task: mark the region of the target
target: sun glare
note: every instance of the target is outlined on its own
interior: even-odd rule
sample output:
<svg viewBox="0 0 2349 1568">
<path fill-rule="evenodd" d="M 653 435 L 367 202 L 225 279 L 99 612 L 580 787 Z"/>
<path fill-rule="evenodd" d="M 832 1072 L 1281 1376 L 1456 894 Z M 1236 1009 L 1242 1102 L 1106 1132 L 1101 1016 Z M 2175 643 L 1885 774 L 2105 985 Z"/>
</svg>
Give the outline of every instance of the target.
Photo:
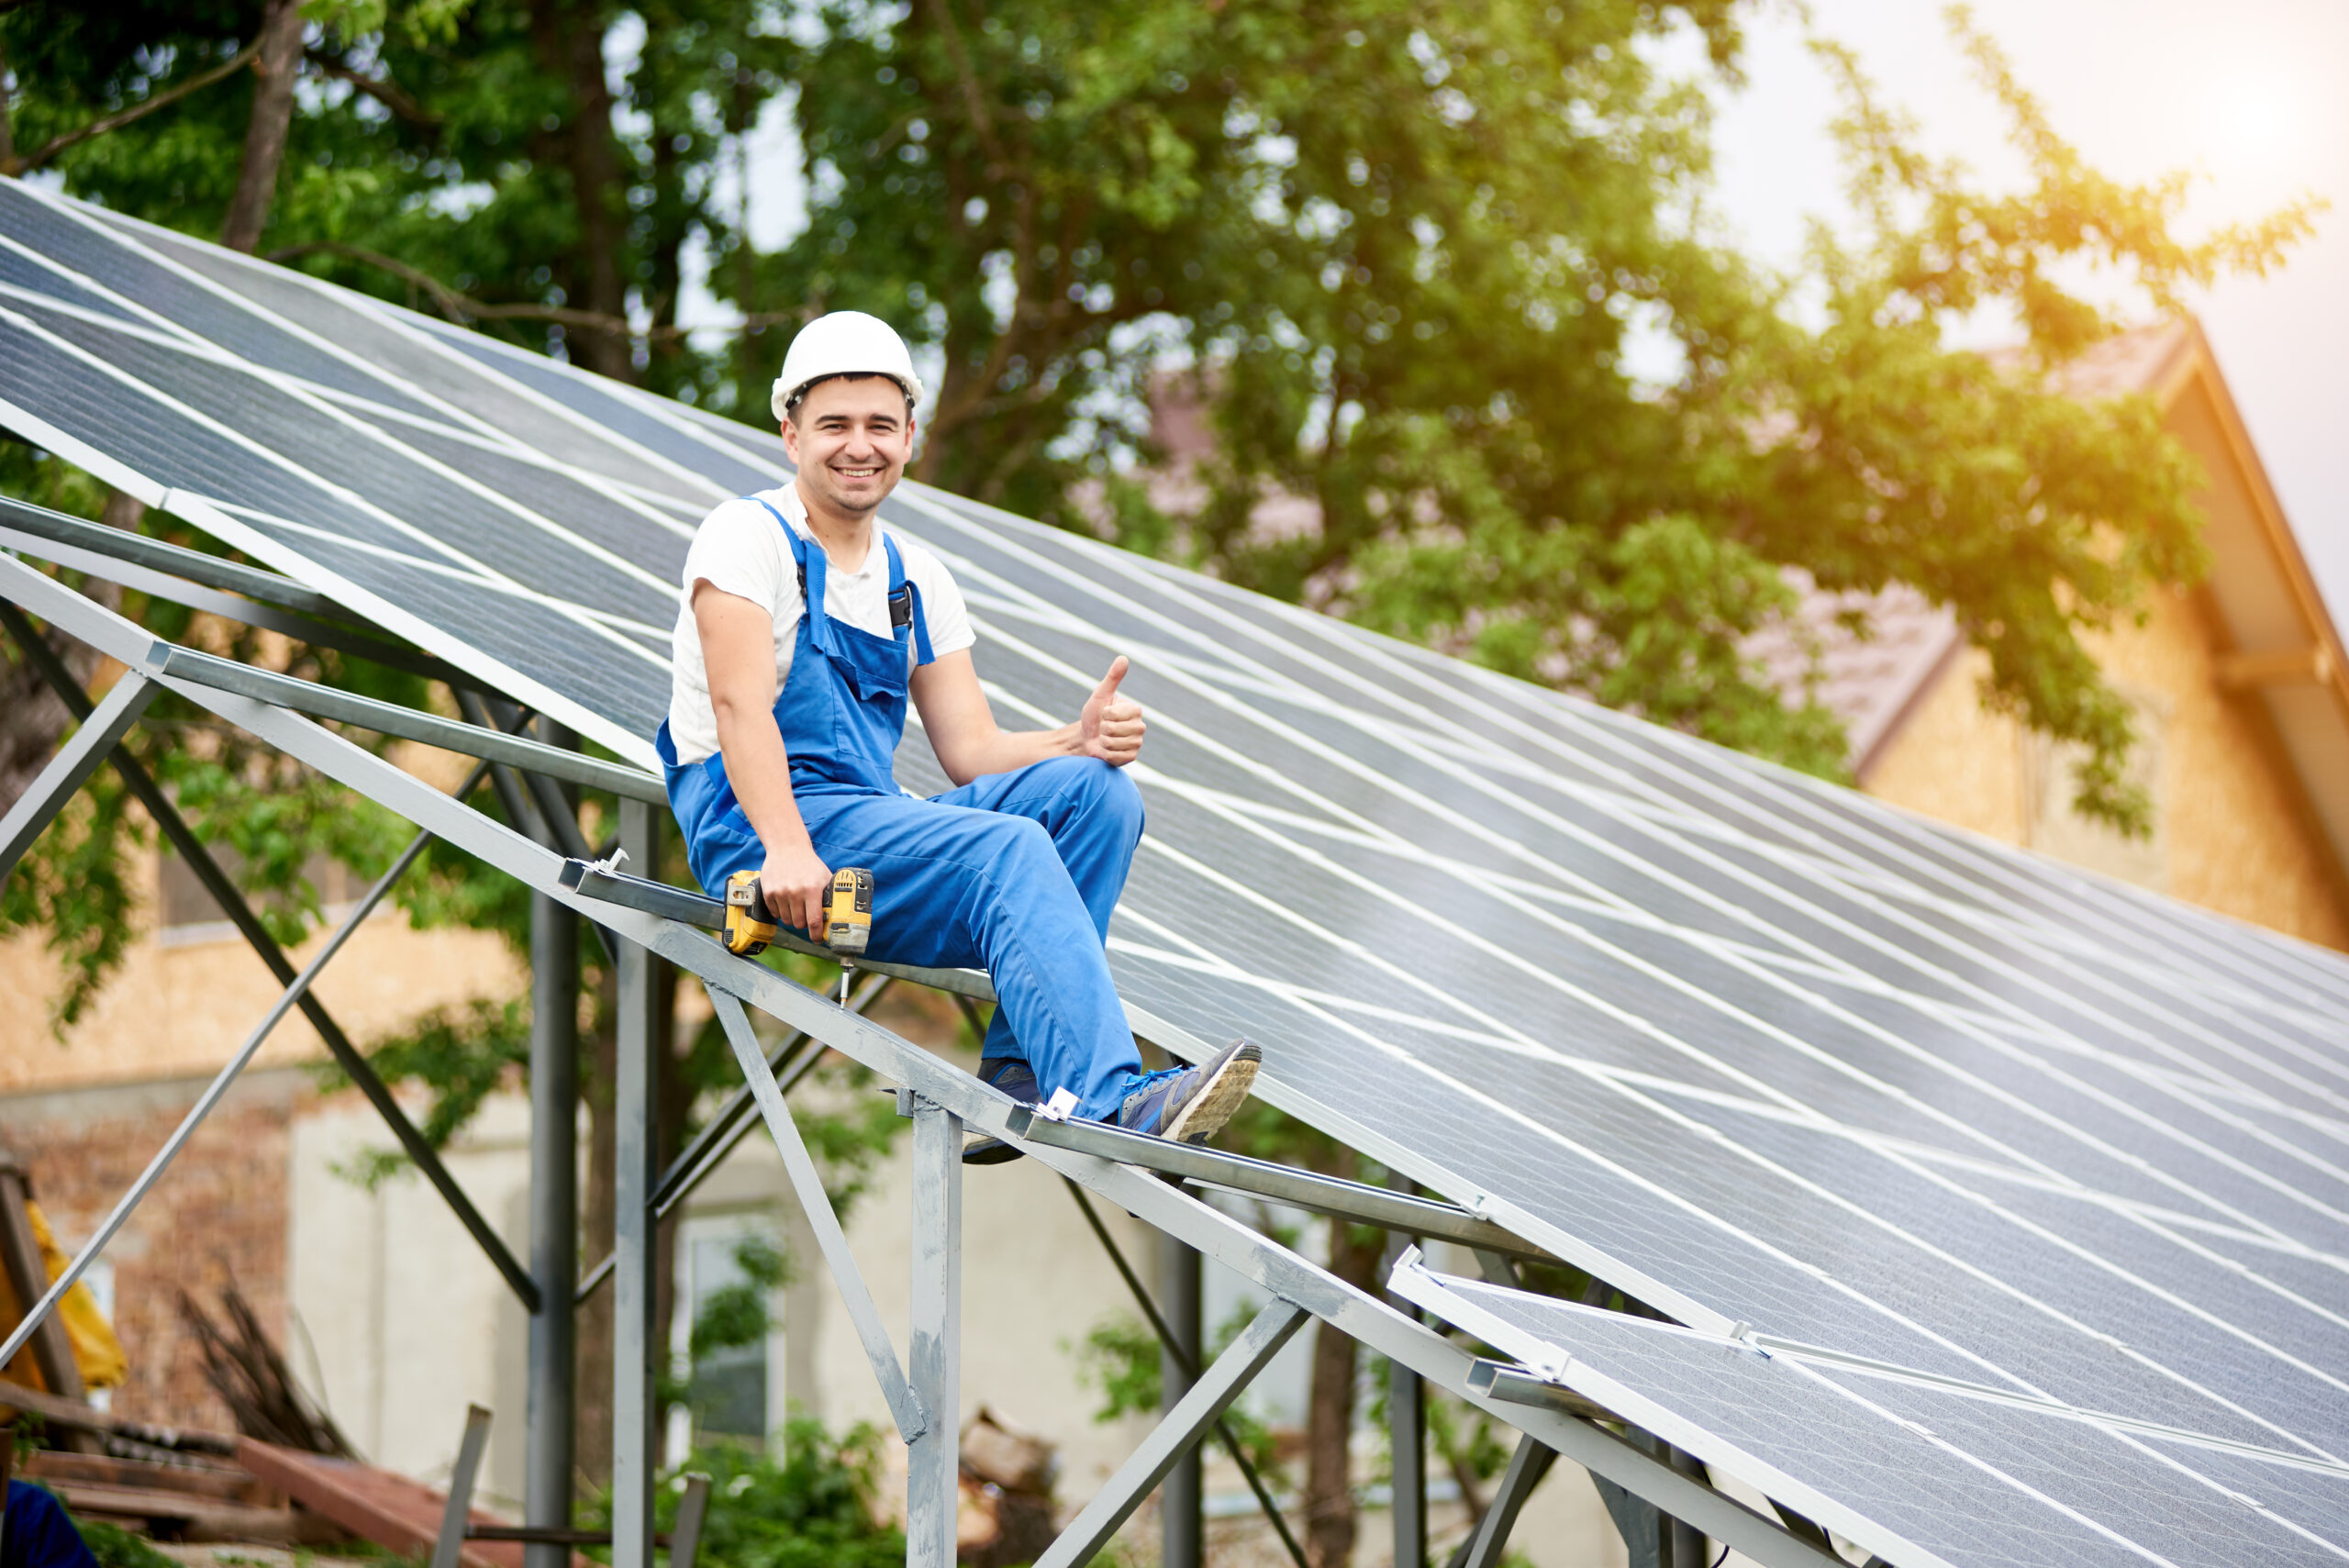
<svg viewBox="0 0 2349 1568">
<path fill-rule="evenodd" d="M 2271 160 L 2292 149 L 2299 117 L 2295 95 L 2282 84 L 2272 81 L 2239 80 L 2228 85 L 2217 98 L 2210 119 L 2211 141 L 2210 154 L 2218 159 Z"/>
</svg>

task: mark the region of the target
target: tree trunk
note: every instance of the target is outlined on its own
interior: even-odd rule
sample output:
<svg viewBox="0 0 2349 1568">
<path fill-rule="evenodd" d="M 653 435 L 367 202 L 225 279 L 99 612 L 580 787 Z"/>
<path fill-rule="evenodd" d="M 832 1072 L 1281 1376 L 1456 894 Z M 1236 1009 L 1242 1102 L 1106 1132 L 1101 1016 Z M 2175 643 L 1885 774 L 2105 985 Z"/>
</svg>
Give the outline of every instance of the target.
<svg viewBox="0 0 2349 1568">
<path fill-rule="evenodd" d="M 651 183 L 654 195 L 651 215 L 650 298 L 645 302 L 653 329 L 674 328 L 683 285 L 683 251 L 690 236 L 694 206 L 685 191 L 675 144 L 678 128 L 655 123 L 652 139 Z M 682 338 L 654 335 L 648 342 L 650 384 L 664 395 L 674 396 L 687 351 Z"/>
<path fill-rule="evenodd" d="M 619 320 L 626 317 L 626 281 L 623 271 L 626 228 L 625 180 L 612 122 L 613 106 L 602 48 L 605 20 L 600 6 L 556 0 L 530 0 L 530 33 L 542 67 L 569 89 L 573 111 L 555 134 L 558 155 L 570 178 L 579 233 L 578 253 L 564 271 L 575 282 L 571 306 Z M 573 328 L 566 339 L 574 363 L 622 382 L 635 380 L 630 341 L 626 334 Z"/>
<path fill-rule="evenodd" d="M 1311 1568 L 1345 1568 L 1352 1562 L 1356 1532 L 1355 1508 L 1351 1487 L 1350 1440 L 1353 1430 L 1357 1377 L 1357 1342 L 1326 1322 L 1316 1326 L 1308 1408 L 1305 1497 L 1307 1560 Z M 1333 1274 L 1368 1294 L 1375 1294 L 1377 1267 L 1385 1244 L 1381 1232 L 1332 1221 L 1329 1264 Z M 1358 1161 L 1352 1150 L 1339 1149 L 1330 1173 L 1352 1180 Z"/>
<path fill-rule="evenodd" d="M 249 253 L 254 250 L 267 220 L 288 139 L 304 33 L 301 0 L 268 0 L 262 26 L 262 47 L 254 61 L 255 86 L 239 176 L 223 231 L 223 245 Z"/>
<path fill-rule="evenodd" d="M 72 722 L 72 715 L 21 652 L 0 666 L 0 814 L 13 806 L 52 756 Z M 97 665 L 97 653 L 84 643 L 52 633 L 49 642 L 76 680 L 86 686 Z M 100 519 L 110 527 L 134 531 L 145 509 L 143 504 L 119 492 L 110 491 Z M 93 578 L 82 584 L 86 596 L 110 609 L 118 608 L 122 592 L 117 585 Z"/>
<path fill-rule="evenodd" d="M 582 1074 L 582 1093 L 589 1110 L 588 1161 L 582 1211 L 584 1234 L 582 1256 L 596 1262 L 612 1253 L 616 1238 L 615 1219 L 617 1039 L 610 1024 L 617 1015 L 616 993 L 607 965 L 599 990 L 598 1026 L 589 1045 L 593 1054 L 589 1071 Z M 611 1484 L 614 1293 L 609 1280 L 578 1308 L 575 1329 L 577 1354 L 575 1461 L 581 1479 L 590 1487 L 602 1488 Z"/>
</svg>

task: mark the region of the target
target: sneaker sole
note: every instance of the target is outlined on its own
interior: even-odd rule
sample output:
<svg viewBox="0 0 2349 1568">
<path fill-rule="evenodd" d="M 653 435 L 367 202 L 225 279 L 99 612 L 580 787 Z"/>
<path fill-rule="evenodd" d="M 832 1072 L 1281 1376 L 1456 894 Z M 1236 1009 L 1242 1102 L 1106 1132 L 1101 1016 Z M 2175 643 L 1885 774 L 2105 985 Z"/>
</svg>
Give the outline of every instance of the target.
<svg viewBox="0 0 2349 1568">
<path fill-rule="evenodd" d="M 1221 1129 L 1247 1099 L 1261 1062 L 1253 1052 L 1234 1056 L 1179 1112 L 1173 1122 L 1158 1135 L 1176 1141 L 1199 1142 Z"/>
<path fill-rule="evenodd" d="M 965 1146 L 961 1156 L 963 1164 L 974 1166 L 987 1166 L 1008 1162 L 1024 1157 L 1024 1151 L 1004 1140 L 989 1137 L 974 1140 Z"/>
</svg>

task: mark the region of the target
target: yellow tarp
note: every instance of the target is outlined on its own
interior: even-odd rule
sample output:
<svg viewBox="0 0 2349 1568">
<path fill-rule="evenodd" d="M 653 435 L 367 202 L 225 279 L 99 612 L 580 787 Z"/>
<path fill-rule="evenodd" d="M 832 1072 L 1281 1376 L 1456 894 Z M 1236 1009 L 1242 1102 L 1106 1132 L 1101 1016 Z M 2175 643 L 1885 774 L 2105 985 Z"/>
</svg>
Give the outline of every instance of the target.
<svg viewBox="0 0 2349 1568">
<path fill-rule="evenodd" d="M 116 1334 L 101 1312 L 86 1283 L 76 1283 L 56 1309 L 65 1327 L 82 1380 L 88 1390 L 120 1385 L 127 1376 L 127 1359 Z M 38 1204 L 28 1201 L 26 1210 L 50 1282 L 62 1275 L 71 1260 L 58 1246 Z M 28 1345 L 5 1372 L 9 1379 L 44 1389 Z M 16 1300 L 5 1271 L 0 1271 L 0 1323 L 12 1327 L 21 1319 L 24 1307 Z"/>
</svg>

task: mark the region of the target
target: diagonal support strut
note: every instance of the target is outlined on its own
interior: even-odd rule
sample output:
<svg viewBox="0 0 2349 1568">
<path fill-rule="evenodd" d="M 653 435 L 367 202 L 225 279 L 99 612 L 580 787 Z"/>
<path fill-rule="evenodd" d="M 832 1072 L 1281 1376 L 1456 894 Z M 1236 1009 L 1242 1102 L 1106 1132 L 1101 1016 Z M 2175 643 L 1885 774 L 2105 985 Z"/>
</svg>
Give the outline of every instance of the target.
<svg viewBox="0 0 2349 1568">
<path fill-rule="evenodd" d="M 143 673 L 127 673 L 82 722 L 76 733 L 65 742 L 0 820 L 0 884 L 4 884 L 20 859 L 71 798 L 100 766 L 160 691 Z"/>
<path fill-rule="evenodd" d="M 902 1438 L 910 1444 L 928 1429 L 931 1418 L 913 1390 L 853 1257 L 814 1163 L 764 1058 L 740 998 L 713 984 L 707 991 L 740 1069 L 749 1083 L 854 1328 Z"/>
<path fill-rule="evenodd" d="M 1036 1568 L 1072 1568 L 1090 1561 L 1184 1454 L 1190 1450 L 1305 1322 L 1305 1308 L 1277 1296 L 1262 1309 L 1228 1350 L 1213 1362 L 1036 1562 Z"/>
</svg>

